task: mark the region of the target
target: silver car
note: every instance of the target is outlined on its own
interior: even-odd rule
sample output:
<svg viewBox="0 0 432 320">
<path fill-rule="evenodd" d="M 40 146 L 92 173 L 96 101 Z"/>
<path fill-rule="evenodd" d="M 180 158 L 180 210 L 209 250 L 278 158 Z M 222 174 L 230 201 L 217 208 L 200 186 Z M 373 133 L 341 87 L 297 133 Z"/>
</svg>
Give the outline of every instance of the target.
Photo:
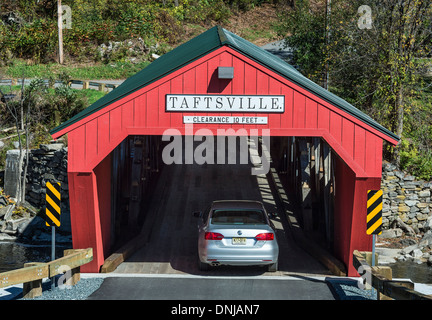
<svg viewBox="0 0 432 320">
<path fill-rule="evenodd" d="M 194 216 L 199 217 L 198 227 L 199 231 L 198 242 L 199 264 L 200 270 L 207 270 L 209 266 L 228 265 L 236 266 L 253 265 L 261 265 L 268 266 L 268 270 L 272 272 L 277 271 L 279 249 L 273 225 L 262 203 L 258 201 L 234 200 L 223 200 L 219 201 L 215 201 L 203 212 L 194 212 Z"/>
</svg>

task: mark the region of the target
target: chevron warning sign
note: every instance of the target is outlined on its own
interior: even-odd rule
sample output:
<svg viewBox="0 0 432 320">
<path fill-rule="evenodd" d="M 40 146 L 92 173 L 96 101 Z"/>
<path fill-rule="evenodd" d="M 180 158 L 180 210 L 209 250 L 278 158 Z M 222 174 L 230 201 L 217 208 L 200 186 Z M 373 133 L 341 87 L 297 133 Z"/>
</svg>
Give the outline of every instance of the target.
<svg viewBox="0 0 432 320">
<path fill-rule="evenodd" d="M 46 185 L 46 206 L 45 215 L 42 216 L 46 222 L 46 226 L 55 226 L 60 227 L 60 203 L 61 197 L 60 188 L 61 186 L 59 182 L 55 183 L 47 182 Z"/>
<path fill-rule="evenodd" d="M 382 202 L 383 190 L 368 190 L 367 211 L 367 234 L 381 234 L 382 230 L 381 231 L 382 225 Z"/>
</svg>

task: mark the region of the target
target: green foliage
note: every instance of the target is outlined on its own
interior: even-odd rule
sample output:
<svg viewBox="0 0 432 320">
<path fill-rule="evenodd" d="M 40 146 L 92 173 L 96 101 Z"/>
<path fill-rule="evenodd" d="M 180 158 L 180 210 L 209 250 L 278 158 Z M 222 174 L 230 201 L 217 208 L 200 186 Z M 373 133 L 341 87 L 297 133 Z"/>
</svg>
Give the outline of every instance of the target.
<svg viewBox="0 0 432 320">
<path fill-rule="evenodd" d="M 428 151 L 421 153 L 419 151 L 416 144 L 411 143 L 406 139 L 402 139 L 401 144 L 401 151 L 400 153 L 401 157 L 401 161 L 400 165 L 401 169 L 406 170 L 414 174 L 418 177 L 425 180 L 432 180 L 432 152 Z"/>
<path fill-rule="evenodd" d="M 49 131 L 45 128 L 52 128 L 69 119 L 98 99 L 102 97 L 105 93 L 90 89 L 82 90 L 73 89 L 66 84 L 69 79 L 69 75 L 63 73 L 57 79 L 64 82 L 54 88 L 48 88 L 45 84 L 44 80 L 40 79 L 32 80 L 30 84 L 24 88 L 23 97 L 26 97 L 23 101 L 23 106 L 25 113 L 29 109 L 30 131 L 35 133 L 37 142 L 49 138 Z M 14 121 L 4 103 L 0 103 L 0 111 L 3 116 L 1 122 L 2 127 L 11 127 L 15 125 Z M 16 98 L 8 102 L 10 108 L 20 108 L 21 98 L 21 90 L 20 86 L 14 86 L 12 93 L 16 94 Z"/>
<path fill-rule="evenodd" d="M 326 17 L 326 1 L 316 1 L 304 0 L 296 3 L 295 9 L 281 13 L 280 34 L 289 34 L 285 42 L 294 49 L 294 61 L 305 75 L 320 84 L 324 84 L 323 77 L 327 70 L 329 74 L 329 89 L 355 106 L 404 139 L 396 148 L 385 148 L 387 160 L 398 162 L 401 167 L 424 177 L 431 177 L 432 123 L 431 92 L 422 89 L 432 87 L 422 83 L 417 58 L 422 58 L 431 53 L 430 28 L 432 21 L 432 3 L 428 1 L 415 0 L 407 2 L 368 0 L 331 0 L 331 15 Z M 372 12 L 370 28 L 359 28 L 359 22 L 362 17 L 358 10 L 361 5 L 368 5 Z"/>
<path fill-rule="evenodd" d="M 313 9 L 310 1 L 305 0 L 296 3 L 296 9 L 283 11 L 278 14 L 280 22 L 277 28 L 279 36 L 285 36 L 288 32 L 290 36 L 285 38 L 285 45 L 293 49 L 293 63 L 298 66 L 303 74 L 310 79 L 318 83 L 322 83 L 324 75 L 324 66 L 326 54 L 325 45 L 325 11 Z"/>
<path fill-rule="evenodd" d="M 46 59 L 50 58 L 53 51 L 55 52 L 55 47 L 57 43 L 54 21 L 45 19 L 35 19 L 32 23 L 24 24 L 19 28 L 14 26 L 10 27 L 4 25 L 0 25 L 0 58 L 7 58 L 12 53 L 14 56 L 24 58 L 31 58 L 38 62 L 42 62 Z"/>
<path fill-rule="evenodd" d="M 235 10 L 247 10 L 265 1 L 259 0 L 250 1 L 242 0 L 177 0 L 177 7 L 174 0 L 125 0 L 97 0 L 91 1 L 81 0 L 65 3 L 71 7 L 72 17 L 72 25 L 70 29 L 63 29 L 64 52 L 71 57 L 97 59 L 97 54 L 95 46 L 112 41 L 120 41 L 141 38 L 148 44 L 166 42 L 172 45 L 183 41 L 183 23 L 190 23 L 206 24 L 215 21 L 225 21 Z M 50 0 L 39 0 L 19 1 L 5 0 L 0 6 L 0 12 L 6 12 L 10 9 L 19 14 L 24 24 L 11 26 L 0 24 L 0 59 L 24 58 L 33 60 L 38 63 L 55 60 L 58 42 L 56 9 L 58 1 Z"/>
<path fill-rule="evenodd" d="M 73 79 L 123 79 L 127 78 L 146 67 L 150 63 L 146 61 L 135 64 L 123 62 L 118 62 L 107 64 L 100 64 L 85 66 L 74 66 L 60 65 L 56 63 L 38 64 L 28 64 L 22 60 L 15 59 L 10 61 L 8 66 L 4 68 L 5 76 L 18 79 L 24 74 L 28 78 L 45 78 L 49 75 L 54 75 L 55 76 L 65 72 Z"/>
</svg>

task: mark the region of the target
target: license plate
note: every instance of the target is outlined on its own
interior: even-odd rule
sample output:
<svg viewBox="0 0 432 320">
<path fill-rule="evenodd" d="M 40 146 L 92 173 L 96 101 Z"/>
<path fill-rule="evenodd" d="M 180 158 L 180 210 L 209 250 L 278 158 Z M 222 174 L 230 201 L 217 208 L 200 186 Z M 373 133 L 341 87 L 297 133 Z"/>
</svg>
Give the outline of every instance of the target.
<svg viewBox="0 0 432 320">
<path fill-rule="evenodd" d="M 242 237 L 244 238 L 235 237 L 237 238 L 232 238 L 232 244 L 237 245 L 246 245 L 246 238 Z"/>
</svg>

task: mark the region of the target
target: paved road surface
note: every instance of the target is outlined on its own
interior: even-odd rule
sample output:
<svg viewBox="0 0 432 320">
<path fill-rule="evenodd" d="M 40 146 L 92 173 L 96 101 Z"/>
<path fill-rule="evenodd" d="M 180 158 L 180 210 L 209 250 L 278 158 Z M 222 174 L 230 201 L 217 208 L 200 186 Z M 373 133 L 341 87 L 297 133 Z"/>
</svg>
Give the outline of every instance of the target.
<svg viewBox="0 0 432 320">
<path fill-rule="evenodd" d="M 230 301 L 241 300 L 336 300 L 328 284 L 323 277 L 269 277 L 265 276 L 251 277 L 213 277 L 168 275 L 161 277 L 156 275 L 145 277 L 110 277 L 105 279 L 101 287 L 87 299 L 92 300 L 214 300 L 226 300 Z"/>
</svg>

